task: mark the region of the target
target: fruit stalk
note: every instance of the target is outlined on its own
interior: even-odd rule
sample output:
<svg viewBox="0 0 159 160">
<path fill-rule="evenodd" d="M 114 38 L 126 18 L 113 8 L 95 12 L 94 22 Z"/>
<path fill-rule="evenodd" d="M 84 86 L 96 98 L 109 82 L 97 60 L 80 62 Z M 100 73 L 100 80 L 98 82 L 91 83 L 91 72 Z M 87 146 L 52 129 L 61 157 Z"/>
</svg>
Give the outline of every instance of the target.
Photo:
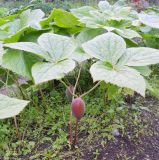
<svg viewBox="0 0 159 160">
<path fill-rule="evenodd" d="M 76 81 L 75 86 L 73 90 L 72 96 L 73 94 L 72 98 L 72 102 L 73 101 L 75 97 L 75 93 L 77 86 L 80 76 L 82 67 L 80 65 L 80 67 Z M 71 108 L 70 115 L 70 144 L 72 147 L 72 138 L 73 140 L 72 136 L 73 138 L 72 131 L 72 110 Z M 77 132 L 77 131 L 76 130 L 76 132 Z"/>
<path fill-rule="evenodd" d="M 74 145 L 75 146 L 77 142 L 77 137 L 78 125 L 78 121 L 79 123 L 78 119 L 76 119 L 75 130 Z"/>
</svg>

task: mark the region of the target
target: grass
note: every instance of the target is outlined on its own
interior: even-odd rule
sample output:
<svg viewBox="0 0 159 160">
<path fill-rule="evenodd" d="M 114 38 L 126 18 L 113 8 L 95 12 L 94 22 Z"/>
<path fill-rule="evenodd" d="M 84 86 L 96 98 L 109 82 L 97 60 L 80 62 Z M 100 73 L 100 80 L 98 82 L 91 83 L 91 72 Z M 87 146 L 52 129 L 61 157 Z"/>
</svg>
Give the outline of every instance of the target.
<svg viewBox="0 0 159 160">
<path fill-rule="evenodd" d="M 70 150 L 69 141 L 69 121 L 70 105 L 64 94 L 64 89 L 62 85 L 55 89 L 50 92 L 43 91 L 45 96 L 43 102 L 40 97 L 36 100 L 37 104 L 30 104 L 17 118 L 21 139 L 18 139 L 13 121 L 13 119 L 4 120 L 0 122 L 0 153 L 2 159 L 16 159 L 20 158 L 24 159 L 47 158 L 49 159 L 54 157 L 59 158 L 65 155 Z M 121 135 L 127 135 L 127 128 L 129 125 L 136 126 L 136 131 L 133 132 L 136 137 L 143 127 L 141 123 L 140 116 L 140 109 L 137 107 L 132 109 L 130 115 L 129 108 L 123 103 L 120 104 L 120 108 L 115 102 L 110 103 L 105 109 L 103 103 L 100 97 L 101 95 L 98 89 L 95 94 L 85 97 L 86 107 L 86 112 L 83 118 L 81 119 L 80 124 L 78 136 L 79 136 L 79 144 L 88 145 L 95 141 L 94 137 L 97 139 L 102 139 L 102 143 L 107 143 L 107 141 L 115 139 L 114 135 L 111 133 L 114 131 L 119 131 Z M 34 101 L 37 97 L 36 93 L 33 97 Z M 80 152 L 80 148 L 76 148 L 76 152 Z M 96 150 L 94 154 L 99 154 Z M 72 121 L 75 122 L 75 119 Z"/>
</svg>

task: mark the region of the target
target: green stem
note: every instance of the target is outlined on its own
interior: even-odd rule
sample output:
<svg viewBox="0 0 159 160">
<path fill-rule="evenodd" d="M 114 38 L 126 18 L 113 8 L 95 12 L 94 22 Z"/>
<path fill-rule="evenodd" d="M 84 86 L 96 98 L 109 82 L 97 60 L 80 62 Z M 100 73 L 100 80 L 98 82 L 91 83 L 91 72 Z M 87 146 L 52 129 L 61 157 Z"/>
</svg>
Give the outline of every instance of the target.
<svg viewBox="0 0 159 160">
<path fill-rule="evenodd" d="M 15 83 L 20 92 L 23 99 L 26 99 L 26 95 L 25 94 L 23 91 L 23 90 L 19 84 L 19 83 L 16 76 L 15 75 L 13 76 L 9 74 L 9 71 L 8 74 L 10 77 Z"/>
<path fill-rule="evenodd" d="M 48 106 L 47 103 L 46 99 L 41 88 L 39 89 L 42 100 L 42 103 L 45 108 L 46 110 Z"/>
<path fill-rule="evenodd" d="M 77 142 L 77 135 L 78 131 L 77 133 L 78 129 L 78 119 L 76 119 L 75 130 L 75 131 L 74 144 L 73 145 L 75 146 Z"/>
<path fill-rule="evenodd" d="M 73 98 L 71 99 L 74 99 L 74 95 L 76 91 L 77 85 L 78 84 L 81 72 L 82 66 L 80 66 L 80 67 L 76 81 L 73 92 Z"/>
<path fill-rule="evenodd" d="M 75 98 L 75 94 L 78 82 L 79 82 L 79 80 L 81 72 L 82 66 L 80 66 L 80 67 L 76 81 L 72 95 L 73 95 L 72 100 Z M 73 137 L 72 132 L 72 109 L 70 112 L 70 144 L 72 148 L 72 141 Z M 76 138 L 76 134 L 75 134 L 75 138 Z M 74 132 L 76 133 L 77 131 Z M 70 93 L 71 93 L 71 92 L 70 91 Z M 75 139 L 75 141 L 76 141 L 76 140 Z"/>
<path fill-rule="evenodd" d="M 107 95 L 108 97 L 107 91 L 104 91 L 104 107 L 106 110 L 107 99 Z"/>
<path fill-rule="evenodd" d="M 59 80 L 66 88 L 70 88 L 69 87 L 64 81 L 60 80 Z M 75 97 L 79 97 L 75 94 L 73 94 L 69 89 L 69 92 Z"/>
<path fill-rule="evenodd" d="M 96 85 L 86 92 L 79 97 L 81 97 L 85 96 L 91 92 L 96 88 L 98 87 L 101 81 L 99 81 Z"/>
<path fill-rule="evenodd" d="M 72 131 L 72 111 L 70 111 L 70 120 L 69 124 L 70 128 L 70 144 L 72 148 L 72 143 L 73 139 L 72 136 L 73 138 Z"/>
<path fill-rule="evenodd" d="M 17 137 L 20 141 L 20 138 L 21 140 L 19 130 L 17 122 L 17 119 L 15 115 L 14 118 L 14 122 L 16 130 Z"/>
</svg>

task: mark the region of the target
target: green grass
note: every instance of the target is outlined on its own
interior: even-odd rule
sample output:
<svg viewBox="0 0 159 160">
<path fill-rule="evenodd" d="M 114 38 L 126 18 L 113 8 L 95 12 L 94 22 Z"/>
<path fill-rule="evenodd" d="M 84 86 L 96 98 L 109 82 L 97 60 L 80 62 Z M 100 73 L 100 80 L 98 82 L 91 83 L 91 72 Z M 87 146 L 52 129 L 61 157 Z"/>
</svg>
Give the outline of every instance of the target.
<svg viewBox="0 0 159 160">
<path fill-rule="evenodd" d="M 8 159 L 17 159 L 21 157 L 26 158 L 30 157 L 30 159 L 39 158 L 41 157 L 46 158 L 60 157 L 63 153 L 64 149 L 69 150 L 69 125 L 70 105 L 65 96 L 64 91 L 65 89 L 60 85 L 55 91 L 55 89 L 50 92 L 43 93 L 45 96 L 43 100 L 37 98 L 37 94 L 34 94 L 33 99 L 38 99 L 34 103 L 29 105 L 17 118 L 19 129 L 21 136 L 21 140 L 18 139 L 16 135 L 16 130 L 12 118 L 6 120 L 0 121 L 0 152 L 1 158 Z M 140 126 L 140 117 L 139 119 L 140 112 L 138 108 L 133 109 L 130 117 L 128 107 L 123 103 L 120 104 L 120 108 L 115 102 L 109 103 L 104 109 L 104 107 L 99 90 L 97 90 L 95 94 L 91 94 L 85 98 L 86 108 L 85 116 L 81 119 L 79 129 L 79 136 L 80 144 L 82 140 L 83 145 L 88 145 L 94 141 L 94 137 L 108 140 L 115 139 L 111 132 L 115 129 L 118 129 L 122 135 L 126 135 L 126 133 L 128 122 L 124 119 L 126 119 L 135 126 Z M 141 127 L 139 127 L 135 134 L 137 134 Z M 75 120 L 73 117 L 73 123 Z M 105 143 L 107 141 L 102 141 Z M 128 115 L 129 119 L 127 119 Z"/>
</svg>

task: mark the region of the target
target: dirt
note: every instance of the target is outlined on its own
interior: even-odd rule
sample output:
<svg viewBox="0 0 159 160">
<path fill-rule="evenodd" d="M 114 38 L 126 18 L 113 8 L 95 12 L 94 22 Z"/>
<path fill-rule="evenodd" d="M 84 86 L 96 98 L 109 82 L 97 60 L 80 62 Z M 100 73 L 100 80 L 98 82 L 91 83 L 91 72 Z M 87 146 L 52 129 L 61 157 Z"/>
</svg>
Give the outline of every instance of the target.
<svg viewBox="0 0 159 160">
<path fill-rule="evenodd" d="M 120 136 L 116 137 L 113 141 L 109 141 L 101 139 L 97 139 L 94 136 L 94 140 L 91 145 L 90 143 L 89 145 L 82 143 L 83 139 L 85 139 L 85 137 L 80 137 L 78 148 L 75 152 L 66 151 L 60 157 L 65 160 L 72 160 L 76 159 L 85 160 L 91 160 L 95 159 L 100 160 L 159 160 L 159 107 L 159 101 L 153 98 L 149 97 L 148 96 L 145 100 L 140 98 L 137 100 L 141 102 L 142 107 L 147 107 L 142 112 L 142 119 L 143 123 L 147 126 L 143 133 L 141 132 L 138 137 L 124 136 Z M 132 132 L 130 129 L 130 133 Z"/>
<path fill-rule="evenodd" d="M 43 153 L 44 150 L 49 150 L 52 144 L 48 143 L 39 144 L 34 148 L 34 152 L 24 156 L 19 156 L 18 159 L 29 160 L 29 159 L 54 160 L 62 160 L 100 160 L 159 160 L 159 101 L 151 97 L 147 97 L 146 99 L 140 98 L 142 97 L 137 97 L 137 101 L 140 105 L 142 109 L 141 116 L 142 125 L 147 126 L 144 129 L 138 132 L 134 132 L 134 127 L 130 125 L 127 129 L 125 135 L 121 134 L 115 137 L 114 140 L 109 140 L 101 138 L 100 139 L 98 135 L 93 137 L 91 141 L 88 141 L 88 135 L 81 133 L 78 138 L 78 143 L 74 150 L 70 150 L 67 146 L 57 153 L 57 155 L 53 158 L 45 158 L 45 156 L 39 156 L 34 158 L 35 149 L 39 153 Z"/>
</svg>

